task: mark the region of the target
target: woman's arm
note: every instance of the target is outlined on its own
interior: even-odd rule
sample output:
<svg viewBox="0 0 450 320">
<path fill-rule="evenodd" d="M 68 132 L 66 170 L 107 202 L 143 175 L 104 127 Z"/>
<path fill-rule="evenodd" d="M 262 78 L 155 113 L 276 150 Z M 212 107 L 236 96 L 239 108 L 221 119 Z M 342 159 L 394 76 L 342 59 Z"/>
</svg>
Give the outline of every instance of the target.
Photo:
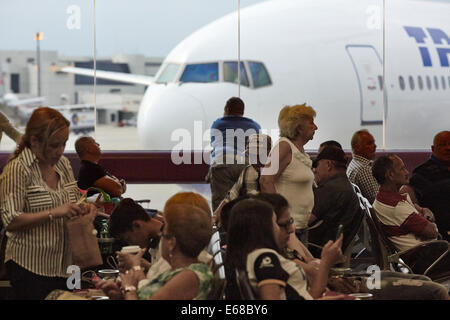
<svg viewBox="0 0 450 320">
<path fill-rule="evenodd" d="M 286 141 L 281 141 L 278 145 L 274 147 L 269 156 L 266 166 L 262 169 L 261 174 L 260 181 L 261 191 L 267 193 L 276 193 L 275 183 L 290 163 L 292 158 L 292 153 L 290 145 Z"/>
<path fill-rule="evenodd" d="M 258 298 L 262 300 L 280 300 L 281 298 L 281 289 L 280 285 L 276 284 L 267 284 L 258 288 Z"/>
<path fill-rule="evenodd" d="M 309 251 L 297 237 L 295 233 L 291 233 L 287 244 L 287 248 L 293 250 L 297 251 L 300 256 L 304 259 L 306 263 L 308 263 L 316 259 L 313 256 Z"/>
<path fill-rule="evenodd" d="M 336 263 L 340 261 L 343 257 L 341 248 L 343 239 L 343 234 L 335 241 L 337 242 L 328 241 L 323 248 L 321 256 L 321 261 L 319 265 L 319 269 L 315 278 L 312 282 L 309 292 L 314 299 L 321 297 L 325 291 L 328 280 L 329 272 L 330 268 Z"/>
<path fill-rule="evenodd" d="M 193 271 L 189 270 L 184 270 L 177 274 L 155 293 L 149 300 L 192 300 L 197 294 L 199 288 L 200 282 L 197 276 Z"/>
<path fill-rule="evenodd" d="M 73 203 L 67 203 L 65 204 L 50 210 L 46 210 L 35 213 L 22 213 L 17 216 L 7 225 L 6 230 L 10 232 L 14 232 L 23 231 L 52 220 L 58 218 L 66 216 L 70 218 L 74 216 L 80 215 L 84 212 L 80 206 Z"/>
</svg>

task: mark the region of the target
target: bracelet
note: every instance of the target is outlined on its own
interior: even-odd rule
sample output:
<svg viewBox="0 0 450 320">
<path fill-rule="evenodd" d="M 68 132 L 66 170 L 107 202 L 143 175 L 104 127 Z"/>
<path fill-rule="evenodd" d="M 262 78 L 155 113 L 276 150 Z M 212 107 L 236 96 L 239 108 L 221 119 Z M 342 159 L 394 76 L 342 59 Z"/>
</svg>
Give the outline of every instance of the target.
<svg viewBox="0 0 450 320">
<path fill-rule="evenodd" d="M 125 286 L 125 288 L 123 290 L 125 294 L 131 292 L 136 292 L 136 290 L 137 290 L 135 286 Z"/>
</svg>

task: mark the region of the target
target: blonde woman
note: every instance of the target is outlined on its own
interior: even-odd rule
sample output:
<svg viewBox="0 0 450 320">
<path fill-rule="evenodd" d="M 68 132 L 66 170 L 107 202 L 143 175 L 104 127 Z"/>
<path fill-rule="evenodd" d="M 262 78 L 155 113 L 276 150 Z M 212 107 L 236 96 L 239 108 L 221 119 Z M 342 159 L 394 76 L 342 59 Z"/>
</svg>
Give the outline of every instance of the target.
<svg viewBox="0 0 450 320">
<path fill-rule="evenodd" d="M 287 106 L 282 109 L 279 114 L 278 123 L 280 130 L 280 138 L 278 142 L 272 150 L 267 163 L 261 174 L 260 183 L 262 192 L 269 193 L 278 193 L 284 196 L 288 200 L 294 220 L 296 233 L 300 240 L 305 243 L 307 242 L 307 233 L 305 230 L 308 224 L 308 220 L 314 205 L 313 185 L 314 179 L 314 175 L 312 169 L 312 162 L 309 156 L 304 152 L 304 145 L 308 142 L 313 139 L 315 132 L 318 128 L 314 122 L 314 118 L 317 114 L 311 106 L 304 105 Z"/>
</svg>

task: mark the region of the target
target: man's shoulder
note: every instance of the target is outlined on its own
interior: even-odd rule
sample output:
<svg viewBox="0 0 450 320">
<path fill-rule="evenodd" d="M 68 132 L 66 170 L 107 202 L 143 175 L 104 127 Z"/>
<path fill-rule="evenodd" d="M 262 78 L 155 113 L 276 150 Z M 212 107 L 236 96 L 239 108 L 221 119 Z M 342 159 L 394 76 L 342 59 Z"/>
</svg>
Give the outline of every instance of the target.
<svg viewBox="0 0 450 320">
<path fill-rule="evenodd" d="M 413 170 L 413 175 L 416 174 L 422 175 L 427 176 L 425 175 L 439 174 L 443 172 L 445 172 L 444 171 L 441 165 L 431 159 L 430 159 L 425 162 L 421 164 Z"/>
<path fill-rule="evenodd" d="M 220 129 L 224 129 L 231 128 L 229 129 L 246 128 L 252 128 L 259 129 L 261 128 L 259 124 L 253 120 L 249 118 L 241 116 L 226 116 L 216 119 L 212 124 L 211 128 Z"/>
<path fill-rule="evenodd" d="M 348 178 L 345 174 L 339 174 L 332 178 L 324 182 L 324 183 L 314 190 L 314 193 L 320 194 L 321 193 L 325 193 L 331 196 L 342 197 L 340 196 L 347 195 L 351 196 L 356 195 L 352 185 Z"/>
</svg>

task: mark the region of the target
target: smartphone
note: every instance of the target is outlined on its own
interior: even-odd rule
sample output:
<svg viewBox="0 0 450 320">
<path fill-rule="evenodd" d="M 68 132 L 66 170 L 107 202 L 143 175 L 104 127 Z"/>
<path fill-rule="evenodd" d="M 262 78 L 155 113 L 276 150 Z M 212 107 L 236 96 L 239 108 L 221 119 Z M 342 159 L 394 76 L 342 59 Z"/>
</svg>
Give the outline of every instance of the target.
<svg viewBox="0 0 450 320">
<path fill-rule="evenodd" d="M 343 232 L 343 225 L 341 224 L 339 224 L 337 231 L 336 237 L 336 241 L 338 239 Z"/>
</svg>

